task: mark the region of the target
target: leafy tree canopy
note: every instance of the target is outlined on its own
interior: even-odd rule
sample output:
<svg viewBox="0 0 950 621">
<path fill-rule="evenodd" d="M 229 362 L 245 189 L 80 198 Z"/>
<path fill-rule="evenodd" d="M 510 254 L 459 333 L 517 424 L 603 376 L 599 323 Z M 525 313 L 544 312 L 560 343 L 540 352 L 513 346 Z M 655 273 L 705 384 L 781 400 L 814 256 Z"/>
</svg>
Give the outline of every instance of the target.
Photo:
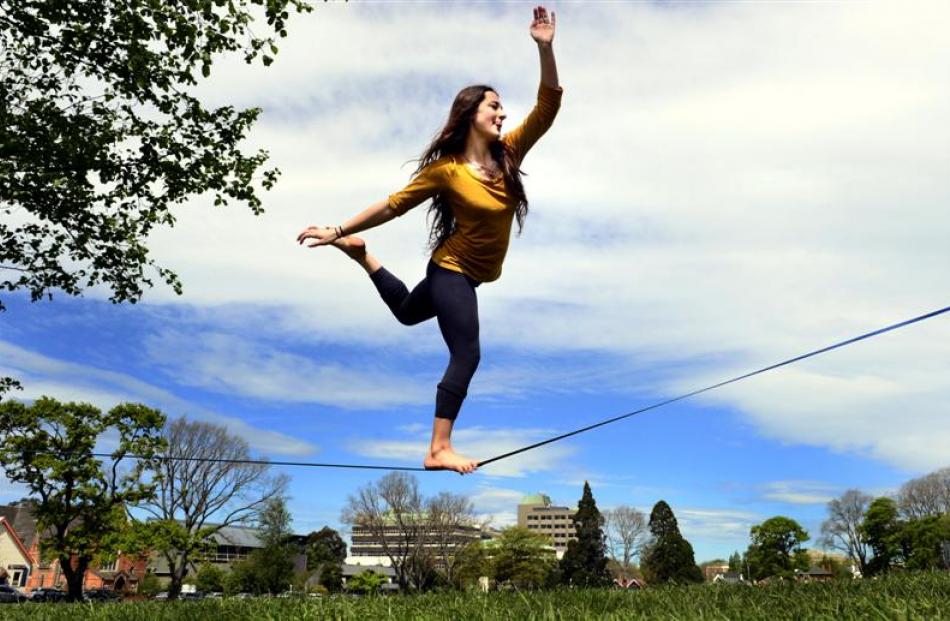
<svg viewBox="0 0 950 621">
<path fill-rule="evenodd" d="M 239 148 L 260 109 L 209 108 L 188 91 L 210 73 L 214 58 L 227 53 L 240 52 L 248 63 L 259 57 L 268 66 L 277 52 L 276 37 L 285 37 L 289 10 L 310 11 L 312 7 L 302 0 L 96 0 L 0 0 L 0 291 L 28 290 L 33 302 L 58 291 L 79 296 L 86 287 L 104 285 L 113 302 L 137 302 L 156 275 L 180 294 L 183 288 L 173 270 L 154 264 L 145 241 L 155 226 L 174 226 L 173 208 L 200 194 L 210 193 L 217 206 L 234 201 L 248 205 L 256 213 L 263 211 L 257 188 L 271 189 L 280 171 L 273 169 L 260 172 L 268 152 L 245 153 Z M 0 378 L 0 394 L 19 386 L 13 378 Z"/>
<path fill-rule="evenodd" d="M 42 539 L 43 553 L 56 557 L 67 581 L 70 599 L 81 599 L 83 574 L 95 558 L 111 556 L 126 527 L 126 508 L 153 497 L 155 488 L 145 473 L 157 467 L 157 458 L 166 447 L 161 431 L 165 420 L 161 412 L 138 404 L 121 404 L 104 413 L 90 404 L 60 402 L 44 396 L 30 405 L 10 400 L 0 403 L 0 461 L 8 480 L 26 485 L 32 499 L 31 507 L 39 530 L 50 534 Z M 117 443 L 106 466 L 92 455 L 97 441 L 106 433 L 116 434 Z M 131 454 L 142 459 L 122 461 Z"/>
</svg>

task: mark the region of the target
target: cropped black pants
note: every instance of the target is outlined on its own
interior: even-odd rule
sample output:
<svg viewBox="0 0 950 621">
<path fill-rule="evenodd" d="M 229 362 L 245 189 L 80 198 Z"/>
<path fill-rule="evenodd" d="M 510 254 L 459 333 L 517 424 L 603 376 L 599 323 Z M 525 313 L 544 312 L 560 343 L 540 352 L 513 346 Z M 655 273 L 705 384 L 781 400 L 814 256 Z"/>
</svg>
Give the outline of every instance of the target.
<svg viewBox="0 0 950 621">
<path fill-rule="evenodd" d="M 441 382 L 437 385 L 435 417 L 454 420 L 458 414 L 480 360 L 479 329 L 476 289 L 481 283 L 466 275 L 439 266 L 430 260 L 426 272 L 426 276 L 410 293 L 406 285 L 383 267 L 369 275 L 380 295 L 398 321 L 405 325 L 414 325 L 437 316 L 439 328 L 450 352 L 449 362 Z"/>
</svg>

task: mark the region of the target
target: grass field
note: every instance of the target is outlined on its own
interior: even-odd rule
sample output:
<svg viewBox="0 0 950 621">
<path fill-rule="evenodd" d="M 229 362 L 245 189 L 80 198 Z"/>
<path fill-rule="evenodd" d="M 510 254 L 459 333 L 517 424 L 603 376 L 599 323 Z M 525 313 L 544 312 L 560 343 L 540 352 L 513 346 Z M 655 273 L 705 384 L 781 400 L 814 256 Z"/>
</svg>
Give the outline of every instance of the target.
<svg viewBox="0 0 950 621">
<path fill-rule="evenodd" d="M 0 617 L 5 621 L 76 621 L 80 620 L 115 621 L 157 621 L 185 619 L 190 621 L 299 620 L 337 619 L 344 620 L 393 619 L 403 620 L 560 619 L 699 619 L 836 620 L 895 619 L 905 621 L 929 619 L 950 619 L 950 572 L 896 575 L 877 580 L 832 583 L 786 584 L 757 587 L 709 585 L 655 588 L 639 592 L 624 592 L 617 590 L 566 590 L 526 593 L 437 593 L 413 596 L 332 597 L 310 600 L 273 599 L 235 600 L 208 600 L 192 602 L 148 602 L 105 604 L 27 604 L 0 606 Z"/>
</svg>

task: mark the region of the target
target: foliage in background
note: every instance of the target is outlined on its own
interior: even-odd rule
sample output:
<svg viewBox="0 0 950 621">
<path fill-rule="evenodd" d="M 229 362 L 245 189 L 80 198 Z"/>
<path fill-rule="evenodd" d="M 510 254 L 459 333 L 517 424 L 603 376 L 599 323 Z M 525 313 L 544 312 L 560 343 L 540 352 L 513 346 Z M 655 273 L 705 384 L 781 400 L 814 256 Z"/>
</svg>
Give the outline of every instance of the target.
<svg viewBox="0 0 950 621">
<path fill-rule="evenodd" d="M 342 590 L 342 566 L 347 554 L 346 544 L 337 531 L 326 526 L 319 531 L 311 532 L 307 540 L 307 567 L 316 583 L 322 585 L 330 592 L 336 592 Z"/>
<path fill-rule="evenodd" d="M 829 516 L 821 525 L 822 536 L 819 542 L 825 549 L 836 549 L 844 553 L 855 563 L 862 574 L 868 572 L 869 547 L 861 532 L 860 526 L 873 497 L 855 489 L 849 489 L 841 497 L 831 500 L 827 506 Z"/>
<path fill-rule="evenodd" d="M 750 570 L 751 578 L 757 580 L 773 576 L 782 577 L 792 577 L 796 570 L 804 571 L 809 569 L 809 559 L 801 544 L 809 539 L 808 533 L 794 520 L 783 516 L 775 516 L 750 529 L 751 543 L 745 556 Z"/>
<path fill-rule="evenodd" d="M 651 584 L 662 584 L 666 583 L 687 584 L 703 581 L 702 572 L 696 564 L 692 546 L 680 533 L 677 521 L 672 510 L 665 501 L 659 500 L 652 509 L 649 522 L 651 538 L 641 553 L 641 569 L 646 580 Z"/>
<path fill-rule="evenodd" d="M 549 538 L 526 528 L 513 526 L 503 530 L 500 537 L 494 541 L 490 548 L 492 577 L 499 588 L 511 587 L 521 590 L 539 589 L 551 585 L 557 572 L 557 560 Z"/>
<path fill-rule="evenodd" d="M 55 556 L 66 581 L 70 600 L 81 600 L 84 574 L 94 560 L 113 558 L 126 530 L 126 511 L 129 506 L 154 498 L 155 486 L 145 475 L 157 467 L 156 458 L 166 447 L 161 431 L 165 418 L 162 413 L 139 404 L 120 404 L 105 414 L 91 404 L 63 403 L 44 396 L 29 406 L 9 399 L 0 404 L 0 463 L 9 481 L 26 485 L 30 491 L 30 505 L 39 533 L 45 533 L 41 543 L 43 554 Z M 105 468 L 101 460 L 92 456 L 97 442 L 105 434 L 114 434 L 116 445 Z M 140 459 L 122 461 L 127 455 L 137 455 Z"/>
<path fill-rule="evenodd" d="M 164 432 L 169 454 L 181 459 L 162 459 L 158 469 L 160 474 L 156 497 L 139 505 L 152 518 L 142 526 L 151 535 L 151 548 L 162 555 L 170 570 L 169 598 L 176 599 L 181 590 L 181 585 L 191 566 L 213 550 L 213 537 L 225 527 L 253 524 L 270 500 L 283 494 L 287 481 L 284 476 L 270 476 L 268 463 L 253 460 L 247 440 L 228 432 L 224 426 L 180 418 L 167 425 Z M 242 463 L 249 460 L 255 463 Z"/>
<path fill-rule="evenodd" d="M 598 587 L 610 584 L 611 578 L 607 570 L 606 541 L 603 529 L 604 520 L 596 505 L 589 483 L 585 481 L 581 499 L 578 504 L 578 509 L 573 518 L 575 527 L 576 539 L 570 540 L 560 564 L 561 579 L 564 584 L 582 587 Z"/>
<path fill-rule="evenodd" d="M 368 569 L 355 575 L 347 581 L 347 590 L 358 593 L 376 593 L 387 581 L 386 577 Z"/>
<path fill-rule="evenodd" d="M 213 61 L 222 54 L 241 53 L 248 64 L 258 57 L 268 66 L 278 50 L 274 38 L 285 36 L 289 10 L 311 11 L 303 0 L 143 0 L 132 2 L 116 0 L 0 0 L 0 291 L 28 290 L 33 301 L 52 297 L 55 290 L 74 296 L 95 285 L 105 286 L 113 302 L 136 302 L 153 282 L 152 270 L 179 294 L 183 287 L 175 273 L 150 259 L 147 238 L 154 228 L 175 225 L 174 208 L 208 192 L 218 206 L 234 201 L 248 205 L 256 215 L 263 210 L 257 188 L 271 189 L 280 171 L 260 170 L 269 155 L 263 150 L 247 155 L 239 147 L 261 110 L 208 107 L 190 93 L 201 77 L 209 77 Z M 11 387 L 12 378 L 2 378 L 0 395 Z"/>
</svg>

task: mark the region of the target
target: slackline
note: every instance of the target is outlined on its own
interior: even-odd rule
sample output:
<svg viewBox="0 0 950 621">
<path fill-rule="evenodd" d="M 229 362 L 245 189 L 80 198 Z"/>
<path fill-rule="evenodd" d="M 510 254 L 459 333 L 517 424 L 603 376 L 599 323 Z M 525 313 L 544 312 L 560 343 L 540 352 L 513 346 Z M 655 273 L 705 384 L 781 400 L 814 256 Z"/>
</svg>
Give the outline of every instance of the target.
<svg viewBox="0 0 950 621">
<path fill-rule="evenodd" d="M 809 358 L 873 337 L 950 312 L 950 305 L 943 308 L 872 331 L 762 368 L 745 374 L 650 405 L 628 413 L 607 419 L 479 462 L 478 468 L 551 443 L 555 442 L 652 410 L 773 370 Z M 164 455 L 151 458 L 160 461 L 164 460 L 276 465 L 289 466 L 335 468 L 397 471 L 434 472 L 421 467 L 303 462 L 189 457 L 179 457 Z M 112 454 L 92 453 L 97 457 L 112 457 Z M 123 455 L 133 459 L 145 459 L 138 455 Z"/>
</svg>

